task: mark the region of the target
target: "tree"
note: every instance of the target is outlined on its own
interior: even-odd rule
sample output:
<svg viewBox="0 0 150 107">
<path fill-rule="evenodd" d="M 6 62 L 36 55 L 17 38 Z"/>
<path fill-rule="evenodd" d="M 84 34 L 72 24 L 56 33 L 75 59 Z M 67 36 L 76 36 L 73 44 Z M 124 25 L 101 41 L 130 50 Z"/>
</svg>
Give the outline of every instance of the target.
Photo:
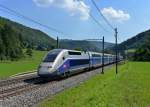
<svg viewBox="0 0 150 107">
<path fill-rule="evenodd" d="M 148 39 L 143 43 L 144 44 L 140 46 L 136 51 L 134 55 L 134 58 L 132 58 L 136 61 L 150 61 L 150 40 Z"/>
<path fill-rule="evenodd" d="M 19 59 L 21 57 L 22 57 L 23 54 L 21 46 L 21 43 L 19 39 L 18 33 L 15 31 L 13 29 L 10 25 L 7 24 L 6 23 L 1 31 L 1 38 L 3 42 L 2 43 L 3 47 L 2 51 L 3 49 L 3 55 L 6 56 L 7 59 L 12 59 L 10 60 Z"/>
<path fill-rule="evenodd" d="M 18 35 L 21 47 L 24 48 L 25 48 L 24 41 L 22 37 L 22 34 L 20 32 Z"/>
<path fill-rule="evenodd" d="M 4 60 L 5 58 L 5 47 L 3 43 L 1 32 L 0 30 L 0 60 Z"/>
<path fill-rule="evenodd" d="M 73 50 L 81 51 L 83 50 L 79 47 L 78 47 Z"/>
<path fill-rule="evenodd" d="M 33 53 L 31 48 L 27 48 L 26 53 L 28 56 L 32 57 L 32 55 Z"/>
</svg>

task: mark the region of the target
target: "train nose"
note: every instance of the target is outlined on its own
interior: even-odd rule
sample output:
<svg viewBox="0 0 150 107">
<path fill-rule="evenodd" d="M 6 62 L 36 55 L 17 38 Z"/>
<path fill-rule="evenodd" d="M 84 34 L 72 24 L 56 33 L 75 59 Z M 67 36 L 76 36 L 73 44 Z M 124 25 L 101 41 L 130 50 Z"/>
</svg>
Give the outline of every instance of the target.
<svg viewBox="0 0 150 107">
<path fill-rule="evenodd" d="M 43 75 L 47 75 L 50 74 L 50 70 L 48 68 L 44 68 L 42 67 L 38 69 L 38 74 L 39 76 Z"/>
<path fill-rule="evenodd" d="M 49 75 L 52 71 L 53 73 L 52 64 L 53 63 L 44 63 L 40 64 L 40 66 L 38 68 L 38 75 L 40 76 L 45 75 Z"/>
<path fill-rule="evenodd" d="M 48 71 L 48 70 L 43 69 L 39 69 L 38 72 L 38 76 L 43 77 L 44 77 L 48 78 L 57 76 L 57 72 L 53 70 L 53 69 Z"/>
</svg>

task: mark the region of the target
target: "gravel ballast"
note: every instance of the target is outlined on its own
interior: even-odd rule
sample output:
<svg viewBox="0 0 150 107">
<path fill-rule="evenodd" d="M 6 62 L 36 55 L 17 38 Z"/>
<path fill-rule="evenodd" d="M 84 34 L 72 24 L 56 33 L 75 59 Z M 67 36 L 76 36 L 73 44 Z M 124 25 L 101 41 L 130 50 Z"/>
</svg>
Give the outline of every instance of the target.
<svg viewBox="0 0 150 107">
<path fill-rule="evenodd" d="M 56 81 L 49 82 L 41 84 L 37 84 L 39 85 L 39 87 L 33 90 L 30 90 L 26 92 L 22 93 L 21 94 L 10 98 L 3 101 L 0 101 L 0 107 L 30 107 L 34 106 L 48 96 L 52 96 L 58 93 L 59 92 L 63 91 L 63 90 L 77 85 L 81 83 L 86 80 L 92 76 L 97 74 L 101 72 L 101 69 L 96 69 L 98 70 L 93 70 L 89 72 L 85 72 L 71 77 Z M 110 68 L 111 66 L 107 67 L 105 68 Z"/>
</svg>

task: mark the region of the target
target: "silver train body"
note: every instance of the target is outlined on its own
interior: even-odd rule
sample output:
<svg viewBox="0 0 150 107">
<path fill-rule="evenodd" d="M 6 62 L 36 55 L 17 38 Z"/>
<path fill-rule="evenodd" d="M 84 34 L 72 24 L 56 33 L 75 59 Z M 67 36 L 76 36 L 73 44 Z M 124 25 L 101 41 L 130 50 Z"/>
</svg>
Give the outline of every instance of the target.
<svg viewBox="0 0 150 107">
<path fill-rule="evenodd" d="M 38 75 L 41 77 L 59 76 L 65 76 L 69 74 L 74 74 L 80 72 L 84 70 L 91 69 L 93 68 L 102 66 L 102 53 L 92 52 L 85 52 L 72 50 L 64 49 L 56 49 L 49 51 L 47 55 L 46 55 L 41 63 L 38 68 Z M 104 54 L 104 63 L 105 65 L 113 63 L 117 60 L 115 60 L 115 55 L 108 54 Z M 119 56 L 118 60 L 121 60 L 122 58 L 123 57 Z"/>
</svg>

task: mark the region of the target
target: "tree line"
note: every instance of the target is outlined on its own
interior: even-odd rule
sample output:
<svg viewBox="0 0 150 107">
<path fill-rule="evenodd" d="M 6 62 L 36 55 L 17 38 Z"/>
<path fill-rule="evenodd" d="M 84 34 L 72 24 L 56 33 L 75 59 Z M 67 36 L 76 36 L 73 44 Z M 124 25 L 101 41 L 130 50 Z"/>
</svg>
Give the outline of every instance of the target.
<svg viewBox="0 0 150 107">
<path fill-rule="evenodd" d="M 22 39 L 20 34 L 16 34 L 18 33 L 12 29 L 8 24 L 4 24 L 4 26 L 0 28 L 0 60 L 7 60 L 11 59 L 12 60 L 20 58 L 23 56 L 22 45 Z"/>
<path fill-rule="evenodd" d="M 25 54 L 29 56 L 32 56 L 32 49 L 31 47 L 33 46 L 29 45 L 28 47 L 25 47 L 25 44 L 21 34 L 15 31 L 10 25 L 6 24 L 5 24 L 1 27 L 0 28 L 0 58 L 1 62 L 3 60 L 17 60 L 25 56 Z M 26 50 L 24 54 L 23 49 L 27 49 Z"/>
<path fill-rule="evenodd" d="M 2 17 L 0 17 L 0 60 L 17 60 L 21 58 L 27 56 L 25 55 L 32 56 L 32 50 L 48 51 L 56 47 L 56 40 L 55 40 L 46 34 L 38 30 L 28 27 L 25 26 L 7 19 Z"/>
<path fill-rule="evenodd" d="M 133 59 L 133 60 L 138 61 L 150 61 L 150 38 L 146 40 L 145 41 L 141 46 L 138 47 L 140 48 L 137 48 L 134 54 Z"/>
</svg>

